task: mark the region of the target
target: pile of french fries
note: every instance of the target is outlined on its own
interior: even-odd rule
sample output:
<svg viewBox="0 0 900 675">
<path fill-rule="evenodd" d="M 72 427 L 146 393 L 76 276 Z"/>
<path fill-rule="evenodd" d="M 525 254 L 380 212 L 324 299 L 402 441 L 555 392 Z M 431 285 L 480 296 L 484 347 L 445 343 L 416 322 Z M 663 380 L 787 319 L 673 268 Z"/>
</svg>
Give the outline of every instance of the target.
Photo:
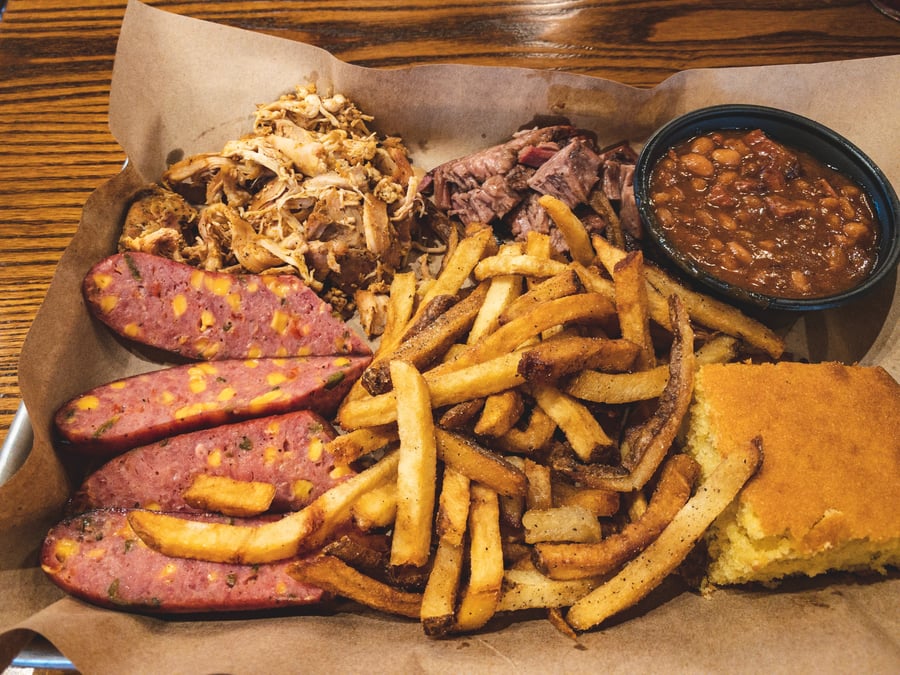
<svg viewBox="0 0 900 675">
<path fill-rule="evenodd" d="M 533 234 L 523 243 L 499 243 L 490 227 L 470 227 L 447 251 L 440 272 L 423 281 L 410 272 L 396 275 L 390 288 L 386 328 L 371 365 L 342 404 L 336 420 L 342 432 L 328 447 L 338 463 L 358 470 L 302 510 L 264 524 L 220 524 L 143 511 L 130 513 L 131 528 L 150 546 L 172 556 L 252 564 L 295 558 L 291 573 L 299 579 L 381 611 L 418 619 L 429 637 L 479 631 L 495 614 L 541 608 L 558 628 L 573 637 L 638 602 L 678 568 L 705 531 L 757 469 L 760 459 L 759 443 L 731 455 L 701 481 L 695 461 L 679 451 L 678 432 L 689 409 L 697 364 L 733 360 L 754 352 L 777 359 L 785 347 L 776 333 L 732 307 L 683 286 L 635 252 L 618 246 L 614 222 L 605 236 L 591 235 L 573 211 L 553 197 L 540 200 L 564 236 L 570 252 L 554 255 L 548 235 Z"/>
</svg>

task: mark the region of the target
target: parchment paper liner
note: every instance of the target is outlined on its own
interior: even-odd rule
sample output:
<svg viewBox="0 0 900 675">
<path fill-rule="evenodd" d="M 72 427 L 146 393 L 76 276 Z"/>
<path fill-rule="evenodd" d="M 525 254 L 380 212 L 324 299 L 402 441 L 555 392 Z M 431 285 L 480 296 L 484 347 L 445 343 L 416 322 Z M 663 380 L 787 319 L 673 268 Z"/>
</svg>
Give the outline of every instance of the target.
<svg viewBox="0 0 900 675">
<path fill-rule="evenodd" d="M 639 144 L 657 126 L 679 114 L 711 103 L 740 102 L 776 106 L 814 118 L 848 137 L 878 163 L 895 185 L 900 185 L 900 118 L 896 114 L 896 87 L 900 79 L 900 56 L 809 65 L 683 71 L 650 91 L 561 72 L 458 66 L 425 66 L 394 70 L 373 70 L 344 64 L 319 48 L 166 13 L 131 0 L 122 26 L 111 90 L 110 128 L 131 160 L 127 170 L 95 191 L 86 204 L 81 225 L 60 263 L 44 303 L 27 338 L 20 362 L 20 386 L 35 429 L 34 449 L 26 463 L 0 491 L 0 664 L 7 664 L 35 632 L 47 637 L 82 673 L 363 671 L 376 672 L 702 671 L 759 672 L 834 671 L 897 672 L 900 668 L 900 581 L 895 574 L 877 581 L 836 576 L 788 585 L 777 592 L 730 589 L 704 599 L 671 582 L 630 613 L 573 643 L 556 633 L 539 614 L 494 621 L 483 633 L 446 640 L 426 639 L 417 624 L 342 605 L 333 615 L 316 609 L 277 616 L 164 620 L 102 610 L 61 595 L 36 566 L 38 545 L 68 494 L 67 473 L 50 446 L 49 423 L 53 411 L 68 398 L 98 383 L 155 367 L 127 350 L 89 318 L 81 300 L 79 284 L 88 266 L 113 250 L 125 202 L 136 189 L 159 176 L 168 159 L 220 147 L 248 130 L 255 104 L 271 100 L 303 81 L 330 83 L 376 116 L 375 128 L 404 138 L 416 162 L 424 168 L 500 140 L 536 115 L 559 114 L 598 133 L 601 144 L 627 138 Z M 836 359 L 883 365 L 897 378 L 900 368 L 896 274 L 863 301 L 845 309 L 808 316 L 791 330 L 791 349 L 814 360 Z"/>
</svg>

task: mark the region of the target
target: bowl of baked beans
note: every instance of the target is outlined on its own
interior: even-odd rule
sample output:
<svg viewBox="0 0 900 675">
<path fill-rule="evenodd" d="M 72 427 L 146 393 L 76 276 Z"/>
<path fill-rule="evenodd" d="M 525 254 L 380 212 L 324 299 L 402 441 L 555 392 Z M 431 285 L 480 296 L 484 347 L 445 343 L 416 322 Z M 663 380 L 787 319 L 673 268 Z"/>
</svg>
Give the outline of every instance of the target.
<svg viewBox="0 0 900 675">
<path fill-rule="evenodd" d="M 635 194 L 644 229 L 661 254 L 685 274 L 720 295 L 766 309 L 815 310 L 838 306 L 858 298 L 894 271 L 900 256 L 900 203 L 888 179 L 875 163 L 849 140 L 814 120 L 782 110 L 754 105 L 719 105 L 690 112 L 664 125 L 644 144 L 635 171 Z"/>
</svg>

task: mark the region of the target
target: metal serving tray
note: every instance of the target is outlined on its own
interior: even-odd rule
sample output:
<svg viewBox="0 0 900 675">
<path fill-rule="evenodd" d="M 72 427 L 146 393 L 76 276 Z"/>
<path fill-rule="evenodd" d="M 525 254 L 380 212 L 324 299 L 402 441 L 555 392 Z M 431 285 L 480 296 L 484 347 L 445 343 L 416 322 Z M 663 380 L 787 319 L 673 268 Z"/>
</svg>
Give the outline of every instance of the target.
<svg viewBox="0 0 900 675">
<path fill-rule="evenodd" d="M 28 414 L 24 404 L 20 403 L 0 450 L 0 486 L 8 481 L 22 465 L 28 457 L 33 443 L 33 433 Z M 73 664 L 59 653 L 49 642 L 37 635 L 12 661 L 12 667 L 64 671 L 75 671 Z"/>
</svg>

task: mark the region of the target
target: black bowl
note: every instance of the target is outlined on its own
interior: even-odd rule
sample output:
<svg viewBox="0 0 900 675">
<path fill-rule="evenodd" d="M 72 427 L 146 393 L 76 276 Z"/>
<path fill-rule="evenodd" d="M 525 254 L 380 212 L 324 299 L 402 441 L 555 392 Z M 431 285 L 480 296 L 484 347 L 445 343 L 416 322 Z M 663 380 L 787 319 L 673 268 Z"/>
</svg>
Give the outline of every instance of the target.
<svg viewBox="0 0 900 675">
<path fill-rule="evenodd" d="M 641 151 L 634 175 L 634 184 L 638 210 L 647 233 L 656 246 L 670 262 L 684 273 L 718 295 L 757 307 L 797 311 L 820 310 L 848 303 L 869 291 L 895 268 L 900 258 L 900 203 L 891 184 L 876 164 L 852 143 L 832 130 L 808 118 L 778 109 L 752 105 L 729 104 L 709 107 L 690 112 L 669 122 L 653 134 Z M 831 296 L 799 299 L 768 296 L 734 286 L 697 267 L 669 243 L 656 220 L 650 198 L 650 174 L 658 159 L 667 153 L 670 147 L 696 136 L 716 130 L 743 130 L 760 129 L 775 141 L 809 153 L 827 165 L 849 177 L 866 192 L 873 208 L 878 230 L 877 260 L 868 277 L 852 289 Z"/>
</svg>

